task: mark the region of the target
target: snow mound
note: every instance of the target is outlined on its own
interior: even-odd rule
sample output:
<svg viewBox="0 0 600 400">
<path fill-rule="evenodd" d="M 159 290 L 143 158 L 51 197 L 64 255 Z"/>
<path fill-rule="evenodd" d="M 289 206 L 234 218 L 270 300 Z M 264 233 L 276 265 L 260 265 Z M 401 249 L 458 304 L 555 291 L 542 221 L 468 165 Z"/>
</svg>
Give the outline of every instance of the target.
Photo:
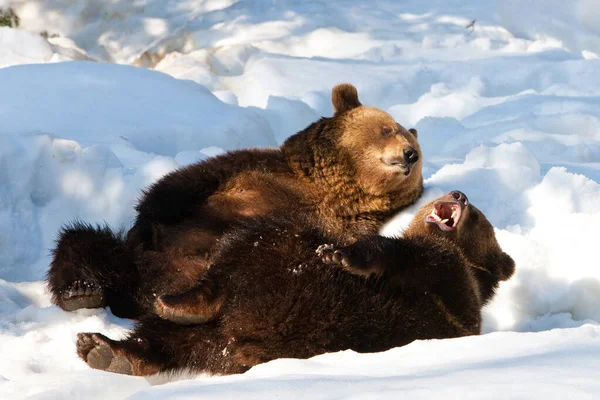
<svg viewBox="0 0 600 400">
<path fill-rule="evenodd" d="M 17 66 L 0 70 L 0 85 L 10 93 L 11 101 L 0 112 L 4 122 L 0 128 L 0 135 L 39 132 L 49 133 L 66 138 L 76 138 L 83 144 L 105 144 L 117 142 L 130 145 L 137 150 L 162 155 L 174 156 L 180 151 L 214 145 L 227 150 L 255 146 L 276 145 L 270 126 L 258 113 L 221 102 L 204 87 L 188 81 L 174 79 L 167 75 L 139 68 L 92 62 L 73 62 L 57 65 L 35 65 Z M 44 118 L 30 118 L 33 113 Z M 80 125 L 82 120 L 86 121 L 85 126 Z"/>
</svg>

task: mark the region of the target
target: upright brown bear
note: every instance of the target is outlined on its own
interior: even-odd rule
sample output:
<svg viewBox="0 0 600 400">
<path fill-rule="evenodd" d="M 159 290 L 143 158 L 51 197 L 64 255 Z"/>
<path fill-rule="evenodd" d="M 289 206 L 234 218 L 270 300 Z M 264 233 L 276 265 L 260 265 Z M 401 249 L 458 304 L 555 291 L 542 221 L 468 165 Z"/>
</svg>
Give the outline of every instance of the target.
<svg viewBox="0 0 600 400">
<path fill-rule="evenodd" d="M 257 364 L 282 357 L 305 358 L 328 352 L 350 349 L 360 352 L 376 352 L 407 344 L 417 339 L 447 338 L 479 334 L 481 329 L 481 308 L 492 296 L 499 281 L 508 279 L 514 272 L 514 261 L 499 248 L 493 228 L 482 213 L 470 203 L 462 192 L 454 191 L 422 208 L 415 217 L 404 238 L 396 239 L 370 235 L 348 246 L 318 245 L 332 239 L 299 217 L 269 219 L 246 227 L 238 227 L 225 234 L 214 254 L 213 265 L 201 282 L 219 289 L 211 322 L 195 325 L 182 325 L 150 316 L 141 320 L 126 340 L 114 341 L 98 333 L 79 333 L 77 344 L 78 355 L 93 368 L 126 374 L 143 375 L 186 369 L 217 374 L 240 373 Z"/>
<path fill-rule="evenodd" d="M 395 122 L 390 115 L 378 109 L 362 106 L 353 85 L 343 84 L 333 88 L 332 101 L 335 112 L 332 118 L 323 118 L 291 137 L 278 149 L 256 149 L 236 151 L 172 172 L 150 187 L 137 206 L 138 215 L 134 225 L 124 238 L 107 228 L 75 223 L 61 232 L 48 275 L 48 284 L 54 303 L 66 310 L 109 306 L 115 315 L 134 319 L 155 310 L 155 297 L 167 293 L 187 293 L 158 308 L 161 317 L 184 323 L 195 323 L 196 310 L 186 310 L 185 304 L 210 295 L 208 287 L 193 288 L 206 269 L 206 261 L 224 232 L 250 220 L 269 215 L 306 214 L 314 217 L 315 226 L 340 243 L 349 244 L 365 234 L 375 234 L 384 221 L 403 208 L 415 202 L 422 193 L 421 154 L 416 130 L 407 130 Z"/>
</svg>

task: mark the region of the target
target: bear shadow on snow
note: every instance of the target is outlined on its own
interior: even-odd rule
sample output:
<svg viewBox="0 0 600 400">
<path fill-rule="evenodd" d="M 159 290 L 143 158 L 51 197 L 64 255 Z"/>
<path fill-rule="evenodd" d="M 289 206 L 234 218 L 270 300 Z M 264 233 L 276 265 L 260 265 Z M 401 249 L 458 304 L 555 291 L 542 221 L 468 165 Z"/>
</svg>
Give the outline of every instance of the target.
<svg viewBox="0 0 600 400">
<path fill-rule="evenodd" d="M 209 312 L 202 304 L 214 304 L 216 287 L 197 284 L 203 278 L 215 249 L 222 247 L 223 234 L 260 218 L 302 214 L 311 219 L 313 227 L 341 245 L 350 244 L 362 236 L 375 234 L 386 220 L 418 199 L 422 192 L 422 156 L 416 130 L 403 128 L 385 111 L 361 105 L 355 86 L 341 83 L 332 90 L 333 117 L 320 119 L 286 140 L 279 149 L 253 149 L 233 151 L 172 172 L 146 190 L 137 206 L 137 216 L 133 226 L 124 236 L 106 227 L 95 227 L 77 221 L 61 230 L 48 273 L 47 281 L 53 302 L 68 311 L 84 308 L 110 307 L 115 316 L 138 319 L 151 314 L 180 323 L 201 322 Z M 157 296 L 178 293 L 162 303 L 156 304 Z"/>
<path fill-rule="evenodd" d="M 471 204 L 463 192 L 454 191 L 420 208 L 403 238 L 388 238 L 370 234 L 349 245 L 340 243 L 335 235 L 329 235 L 316 226 L 311 216 L 297 214 L 258 219 L 236 227 L 224 234 L 210 260 L 212 265 L 201 279 L 199 287 L 205 286 L 211 297 L 204 305 L 205 313 L 197 316 L 197 324 L 183 325 L 149 315 L 139 320 L 127 339 L 114 341 L 99 333 L 79 333 L 77 343 L 78 354 L 92 368 L 125 374 L 144 375 L 185 370 L 215 374 L 241 373 L 255 365 L 278 358 L 307 358 L 323 353 L 350 349 L 360 352 L 377 352 L 404 345 L 418 339 L 448 338 L 479 334 L 481 330 L 481 309 L 491 298 L 500 281 L 509 279 L 514 271 L 514 261 L 498 246 L 492 226 L 481 212 Z M 168 303 L 171 296 L 163 296 L 158 302 Z"/>
</svg>

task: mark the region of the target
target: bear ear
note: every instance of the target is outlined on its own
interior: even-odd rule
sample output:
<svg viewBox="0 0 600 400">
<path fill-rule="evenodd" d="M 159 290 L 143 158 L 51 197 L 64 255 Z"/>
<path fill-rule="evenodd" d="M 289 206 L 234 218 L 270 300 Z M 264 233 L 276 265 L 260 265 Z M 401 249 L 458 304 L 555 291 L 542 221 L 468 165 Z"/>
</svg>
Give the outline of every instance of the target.
<svg viewBox="0 0 600 400">
<path fill-rule="evenodd" d="M 334 109 L 334 117 L 344 112 L 360 106 L 362 105 L 358 99 L 358 95 L 357 90 L 352 84 L 344 83 L 335 86 L 332 91 L 332 102 Z"/>
<path fill-rule="evenodd" d="M 418 131 L 416 129 L 412 128 L 411 127 L 408 131 L 416 138 L 418 137 Z"/>
</svg>

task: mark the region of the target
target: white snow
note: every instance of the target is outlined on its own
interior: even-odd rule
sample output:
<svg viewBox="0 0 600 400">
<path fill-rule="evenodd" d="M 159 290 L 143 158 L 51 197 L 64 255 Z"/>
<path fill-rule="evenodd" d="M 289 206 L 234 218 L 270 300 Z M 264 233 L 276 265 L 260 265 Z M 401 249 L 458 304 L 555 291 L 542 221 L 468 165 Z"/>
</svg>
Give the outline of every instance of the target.
<svg viewBox="0 0 600 400">
<path fill-rule="evenodd" d="M 138 392 L 130 399 L 219 399 L 226 398 L 263 399 L 293 398 L 328 399 L 412 398 L 421 399 L 502 399 L 561 398 L 596 399 L 600 384 L 590 369 L 597 367 L 597 358 L 600 354 L 600 330 L 597 326 L 585 325 L 578 329 L 566 329 L 536 333 L 495 333 L 479 337 L 423 342 L 419 342 L 379 354 L 359 354 L 349 351 L 315 357 L 307 361 L 284 359 L 257 366 L 241 377 L 201 378 L 191 382 L 179 382 Z"/>
<path fill-rule="evenodd" d="M 600 8 L 595 0 L 558 1 L 474 0 L 341 1 L 238 2 L 231 0 L 148 0 L 100 2 L 89 0 L 0 0 L 0 10 L 11 6 L 20 17 L 20 28 L 0 27 L 0 398 L 231 398 L 485 398 L 597 398 L 600 391 L 600 268 L 597 245 L 600 205 Z M 304 360 L 278 360 L 258 366 L 241 376 L 198 378 L 154 386 L 164 380 L 127 377 L 91 370 L 74 353 L 74 336 L 79 331 L 100 331 L 118 339 L 132 324 L 101 309 L 67 313 L 51 305 L 43 283 L 56 233 L 61 224 L 76 218 L 127 229 L 133 218 L 133 206 L 142 188 L 174 169 L 233 149 L 256 146 L 275 146 L 322 115 L 331 115 L 330 90 L 339 81 L 356 84 L 362 103 L 385 109 L 406 127 L 417 127 L 424 152 L 425 197 L 382 229 L 383 234 L 401 233 L 419 205 L 452 189 L 460 189 L 490 218 L 503 249 L 516 260 L 517 272 L 484 310 L 484 336 L 419 342 L 378 354 L 335 353 Z"/>
</svg>

